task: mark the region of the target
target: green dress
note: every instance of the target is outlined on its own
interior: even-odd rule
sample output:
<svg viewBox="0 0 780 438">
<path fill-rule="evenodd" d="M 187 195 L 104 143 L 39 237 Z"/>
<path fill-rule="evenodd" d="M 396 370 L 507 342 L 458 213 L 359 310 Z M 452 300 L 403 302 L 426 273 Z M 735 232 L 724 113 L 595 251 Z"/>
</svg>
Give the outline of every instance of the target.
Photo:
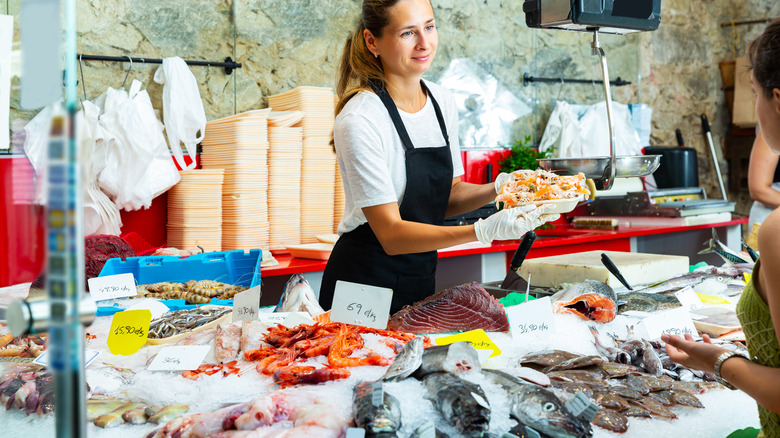
<svg viewBox="0 0 780 438">
<path fill-rule="evenodd" d="M 760 259 L 755 265 L 751 279 L 747 284 L 737 305 L 737 314 L 746 337 L 748 350 L 753 362 L 769 367 L 780 368 L 780 350 L 768 306 L 763 300 L 757 290 L 758 286 L 754 281 L 759 276 Z M 760 437 L 780 437 L 780 416 L 758 404 L 758 409 L 761 426 Z"/>
</svg>

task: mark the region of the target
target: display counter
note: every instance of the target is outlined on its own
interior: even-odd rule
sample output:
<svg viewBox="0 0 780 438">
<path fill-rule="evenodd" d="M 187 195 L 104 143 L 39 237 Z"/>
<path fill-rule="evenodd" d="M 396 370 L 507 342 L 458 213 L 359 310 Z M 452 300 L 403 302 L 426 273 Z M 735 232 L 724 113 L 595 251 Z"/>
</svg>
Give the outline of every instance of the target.
<svg viewBox="0 0 780 438">
<path fill-rule="evenodd" d="M 554 229 L 537 231 L 538 236 L 526 258 L 535 258 L 597 250 L 633 252 L 688 256 L 692 265 L 701 262 L 719 266 L 724 262 L 714 253 L 698 254 L 712 237 L 712 228 L 716 231 L 722 243 L 739 252 L 741 243 L 741 225 L 747 223 L 748 218 L 733 216 L 731 221 L 710 224 L 689 226 L 644 226 L 622 227 L 612 230 L 576 229 L 572 227 L 557 225 Z M 519 240 L 497 242 L 487 245 L 476 242 L 459 245 L 440 250 L 436 289 L 439 290 L 472 281 L 487 282 L 503 280 L 512 256 L 519 244 Z M 262 268 L 263 286 L 263 304 L 273 304 L 278 298 L 289 276 L 296 273 L 303 273 L 317 293 L 326 261 L 295 258 L 285 253 L 274 254 L 280 265 Z"/>
</svg>

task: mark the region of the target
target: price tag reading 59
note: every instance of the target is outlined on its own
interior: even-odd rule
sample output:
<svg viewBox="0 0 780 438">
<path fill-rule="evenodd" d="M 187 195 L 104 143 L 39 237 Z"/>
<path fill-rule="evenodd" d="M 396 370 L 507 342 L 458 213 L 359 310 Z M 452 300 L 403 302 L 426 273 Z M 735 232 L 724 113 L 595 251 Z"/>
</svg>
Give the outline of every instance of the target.
<svg viewBox="0 0 780 438">
<path fill-rule="evenodd" d="M 147 309 L 140 309 L 138 310 L 126 310 L 115 314 L 112 318 L 112 322 L 107 341 L 108 346 L 111 353 L 117 355 L 131 355 L 135 353 L 146 343 L 151 319 L 151 312 Z"/>
<path fill-rule="evenodd" d="M 389 289 L 338 280 L 336 283 L 331 314 L 332 321 L 358 325 L 374 328 L 385 329 L 388 321 L 393 290 Z"/>
</svg>

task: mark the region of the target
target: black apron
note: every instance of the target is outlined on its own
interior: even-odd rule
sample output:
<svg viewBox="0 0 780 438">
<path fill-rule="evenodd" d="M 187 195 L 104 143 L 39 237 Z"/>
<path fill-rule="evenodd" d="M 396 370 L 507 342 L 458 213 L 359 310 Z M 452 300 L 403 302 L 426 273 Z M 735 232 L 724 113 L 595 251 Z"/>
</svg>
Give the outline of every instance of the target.
<svg viewBox="0 0 780 438">
<path fill-rule="evenodd" d="M 435 276 L 438 257 L 437 251 L 390 256 L 386 253 L 367 222 L 338 238 L 330 256 L 323 275 L 319 298 L 321 305 L 327 309 L 331 308 L 336 281 L 340 280 L 393 289 L 391 315 L 405 306 L 435 293 Z M 437 102 L 422 80 L 421 85 L 432 103 L 446 145 L 439 147 L 415 148 L 411 141 L 392 98 L 382 85 L 372 87 L 387 109 L 405 150 L 406 187 L 399 209 L 402 220 L 443 226 L 450 194 L 453 175 L 453 168 L 449 140 L 442 112 Z"/>
</svg>

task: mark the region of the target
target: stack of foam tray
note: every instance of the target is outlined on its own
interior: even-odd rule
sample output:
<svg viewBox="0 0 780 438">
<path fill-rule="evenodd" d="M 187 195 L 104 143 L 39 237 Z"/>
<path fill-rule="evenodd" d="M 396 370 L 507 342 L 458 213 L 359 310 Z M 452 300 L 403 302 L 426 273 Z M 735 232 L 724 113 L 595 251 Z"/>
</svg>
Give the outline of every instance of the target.
<svg viewBox="0 0 780 438">
<path fill-rule="evenodd" d="M 283 250 L 286 246 L 300 244 L 301 240 L 300 211 L 301 203 L 301 167 L 303 140 L 303 128 L 294 126 L 300 122 L 304 115 L 303 111 L 287 111 L 283 112 L 271 112 L 268 118 L 269 140 L 268 165 L 269 169 L 268 197 L 269 233 L 269 250 Z"/>
<path fill-rule="evenodd" d="M 206 251 L 218 251 L 222 249 L 222 190 L 224 175 L 224 169 L 194 170 L 180 171 L 181 180 L 168 191 L 167 208 L 167 233 L 166 242 L 167 246 L 183 249 L 192 249 L 201 248 Z"/>
<path fill-rule="evenodd" d="M 300 218 L 302 243 L 315 243 L 317 234 L 328 234 L 333 232 L 335 201 L 336 155 L 330 143 L 332 137 L 334 122 L 334 94 L 331 88 L 311 87 L 299 87 L 285 93 L 268 97 L 271 108 L 276 111 L 288 111 L 297 110 L 305 113 L 301 123 L 303 130 L 303 150 L 301 164 L 301 201 Z"/>
<path fill-rule="evenodd" d="M 269 241 L 268 199 L 268 165 L 267 161 L 269 145 L 268 140 L 267 118 L 270 109 L 250 111 L 208 122 L 202 145 L 201 166 L 205 169 L 221 168 L 225 170 L 225 179 L 222 191 L 223 220 L 222 225 L 222 248 L 230 250 L 268 247 Z"/>
</svg>

